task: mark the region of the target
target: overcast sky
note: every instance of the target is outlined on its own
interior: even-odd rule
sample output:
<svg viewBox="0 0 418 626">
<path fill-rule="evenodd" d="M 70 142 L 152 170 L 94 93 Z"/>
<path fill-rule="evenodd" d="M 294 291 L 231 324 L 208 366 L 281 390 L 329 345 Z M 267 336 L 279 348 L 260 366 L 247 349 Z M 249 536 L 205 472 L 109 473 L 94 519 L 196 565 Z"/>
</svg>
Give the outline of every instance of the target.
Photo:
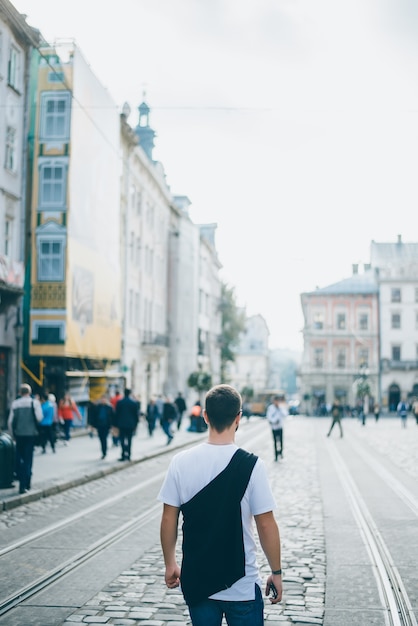
<svg viewBox="0 0 418 626">
<path fill-rule="evenodd" d="M 217 244 L 224 280 L 235 288 L 238 304 L 246 306 L 248 315 L 261 313 L 270 327 L 270 347 L 302 349 L 300 294 L 350 277 L 353 263 L 369 262 L 370 241 L 393 242 L 399 233 L 405 241 L 417 241 L 418 172 L 418 6 L 415 0 L 188 0 L 118 0 L 117 4 L 94 0 L 62 2 L 55 0 L 14 0 L 14 5 L 51 42 L 57 38 L 73 38 L 103 84 L 108 88 L 119 108 L 126 100 L 132 108 L 131 125 L 137 124 L 137 110 L 144 90 L 151 109 L 151 124 L 157 133 L 154 157 L 163 163 L 172 193 L 189 196 L 192 202 L 191 215 L 195 223 L 217 222 Z"/>
</svg>

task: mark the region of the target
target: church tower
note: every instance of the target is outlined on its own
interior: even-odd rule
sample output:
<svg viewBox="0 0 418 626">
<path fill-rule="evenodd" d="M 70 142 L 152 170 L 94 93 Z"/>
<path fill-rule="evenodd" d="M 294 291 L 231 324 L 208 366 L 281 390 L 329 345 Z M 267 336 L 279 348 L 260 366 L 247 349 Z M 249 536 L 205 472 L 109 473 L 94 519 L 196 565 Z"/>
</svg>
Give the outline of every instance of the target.
<svg viewBox="0 0 418 626">
<path fill-rule="evenodd" d="M 153 160 L 152 154 L 154 146 L 154 139 L 156 134 L 154 130 L 150 127 L 149 122 L 150 109 L 144 100 L 138 107 L 139 115 L 139 122 L 135 129 L 135 132 L 138 137 L 140 145 L 143 149 L 151 161 Z"/>
</svg>

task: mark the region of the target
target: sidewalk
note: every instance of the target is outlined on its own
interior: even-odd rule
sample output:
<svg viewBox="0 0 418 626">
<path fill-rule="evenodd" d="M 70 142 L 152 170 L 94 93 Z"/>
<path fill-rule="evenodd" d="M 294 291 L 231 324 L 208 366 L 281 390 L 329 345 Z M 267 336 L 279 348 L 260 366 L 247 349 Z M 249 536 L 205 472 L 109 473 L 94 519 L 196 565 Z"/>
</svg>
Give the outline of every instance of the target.
<svg viewBox="0 0 418 626">
<path fill-rule="evenodd" d="M 90 437 L 86 430 L 73 430 L 71 440 L 66 447 L 63 441 L 58 441 L 56 445 L 56 451 L 54 455 L 48 443 L 46 454 L 42 454 L 41 448 L 35 448 L 33 466 L 32 487 L 29 493 L 18 495 L 19 484 L 16 480 L 13 487 L 6 489 L 0 489 L 0 511 L 9 510 L 16 507 L 88 482 L 125 468 L 128 464 L 138 463 L 150 458 L 163 454 L 167 451 L 167 438 L 161 428 L 157 427 L 152 437 L 149 437 L 146 423 L 142 420 L 139 425 L 136 436 L 132 439 L 132 458 L 130 462 L 118 462 L 121 452 L 120 446 L 112 447 L 112 441 L 110 435 L 108 441 L 108 451 L 106 459 L 102 460 L 100 444 L 98 436 Z M 199 441 L 205 437 L 207 433 L 195 433 L 187 431 L 189 420 L 185 419 L 180 431 L 173 430 L 175 437 L 170 445 L 170 449 L 180 448 L 192 442 Z"/>
</svg>

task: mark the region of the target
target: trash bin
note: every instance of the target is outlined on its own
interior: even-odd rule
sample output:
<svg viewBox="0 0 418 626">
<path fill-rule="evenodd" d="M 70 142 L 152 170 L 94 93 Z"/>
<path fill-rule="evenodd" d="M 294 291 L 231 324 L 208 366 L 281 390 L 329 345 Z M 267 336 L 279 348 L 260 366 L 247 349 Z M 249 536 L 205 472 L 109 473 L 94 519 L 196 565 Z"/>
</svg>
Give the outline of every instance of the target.
<svg viewBox="0 0 418 626">
<path fill-rule="evenodd" d="M 13 481 L 15 466 L 15 444 L 12 438 L 8 433 L 2 432 L 0 435 L 0 488 L 9 488 L 13 486 Z"/>
</svg>

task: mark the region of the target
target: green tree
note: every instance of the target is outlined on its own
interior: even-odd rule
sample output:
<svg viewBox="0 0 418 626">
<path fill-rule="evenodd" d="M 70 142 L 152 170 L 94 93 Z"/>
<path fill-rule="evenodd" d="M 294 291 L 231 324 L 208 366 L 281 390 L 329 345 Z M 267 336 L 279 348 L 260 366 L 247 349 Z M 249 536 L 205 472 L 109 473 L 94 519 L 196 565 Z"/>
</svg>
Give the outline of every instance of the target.
<svg viewBox="0 0 418 626">
<path fill-rule="evenodd" d="M 245 312 L 238 307 L 236 303 L 236 298 L 234 288 L 222 283 L 220 308 L 221 308 L 222 329 L 221 342 L 221 382 L 226 382 L 226 369 L 227 363 L 235 360 L 234 348 L 238 346 L 240 333 L 244 331 L 245 327 Z"/>
<path fill-rule="evenodd" d="M 188 380 L 188 386 L 194 389 L 199 393 L 205 391 L 209 390 L 212 386 L 212 378 L 210 374 L 206 372 L 200 371 L 195 371 L 190 374 Z"/>
</svg>

